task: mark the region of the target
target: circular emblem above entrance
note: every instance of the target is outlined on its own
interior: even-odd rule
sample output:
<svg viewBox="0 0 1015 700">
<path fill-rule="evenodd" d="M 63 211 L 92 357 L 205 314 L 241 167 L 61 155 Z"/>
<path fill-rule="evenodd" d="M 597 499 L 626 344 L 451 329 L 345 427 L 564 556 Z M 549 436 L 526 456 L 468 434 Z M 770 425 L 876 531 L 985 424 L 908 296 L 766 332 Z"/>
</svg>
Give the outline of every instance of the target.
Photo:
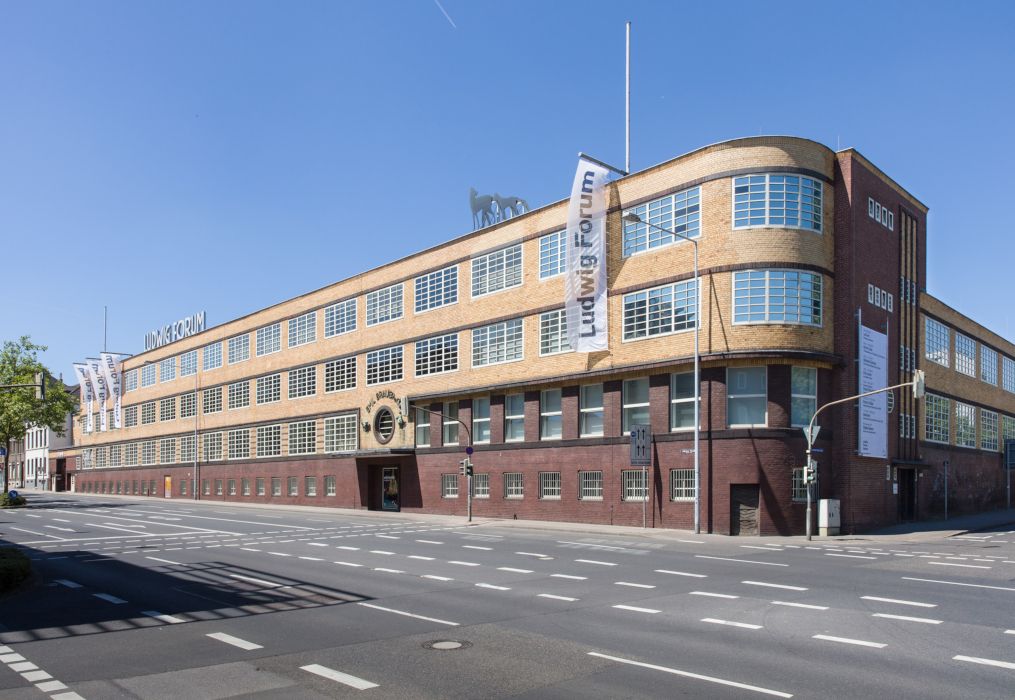
<svg viewBox="0 0 1015 700">
<path fill-rule="evenodd" d="M 374 419 L 374 427 L 376 438 L 381 444 L 386 444 L 391 440 L 394 430 L 394 418 L 390 409 L 383 407 L 376 412 Z"/>
</svg>

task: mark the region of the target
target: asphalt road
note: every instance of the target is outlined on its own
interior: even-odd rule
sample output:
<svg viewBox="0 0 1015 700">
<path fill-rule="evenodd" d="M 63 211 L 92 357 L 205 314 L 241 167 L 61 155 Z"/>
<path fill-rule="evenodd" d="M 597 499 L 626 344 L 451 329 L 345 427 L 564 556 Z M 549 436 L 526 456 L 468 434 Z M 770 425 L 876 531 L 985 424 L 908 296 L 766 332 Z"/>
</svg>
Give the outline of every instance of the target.
<svg viewBox="0 0 1015 700">
<path fill-rule="evenodd" d="M 36 572 L 35 584 L 0 600 L 0 698 L 175 698 L 576 698 L 1011 698 L 1015 687 L 1015 533 L 1002 529 L 949 538 L 924 535 L 917 540 L 807 542 L 800 538 L 733 538 L 666 532 L 612 534 L 572 527 L 537 529 L 493 523 L 467 527 L 461 519 L 340 511 L 238 507 L 216 503 L 53 494 L 32 496 L 31 508 L 0 511 L 0 539 L 26 548 Z"/>
</svg>

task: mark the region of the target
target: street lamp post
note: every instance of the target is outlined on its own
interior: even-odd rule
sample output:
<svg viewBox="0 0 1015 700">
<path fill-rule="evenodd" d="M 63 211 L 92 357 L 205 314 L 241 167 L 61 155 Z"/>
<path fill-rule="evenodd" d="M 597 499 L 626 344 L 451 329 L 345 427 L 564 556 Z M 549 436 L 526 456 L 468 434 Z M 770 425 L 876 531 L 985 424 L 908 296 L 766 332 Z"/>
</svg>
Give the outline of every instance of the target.
<svg viewBox="0 0 1015 700">
<path fill-rule="evenodd" d="M 700 302 L 700 283 L 698 261 L 698 241 L 687 236 L 643 220 L 637 213 L 629 212 L 622 217 L 623 221 L 631 223 L 639 223 L 684 240 L 693 244 L 693 252 L 695 291 L 694 360 L 694 534 L 700 534 L 700 397 L 700 360 L 699 337 L 701 303 Z"/>
</svg>

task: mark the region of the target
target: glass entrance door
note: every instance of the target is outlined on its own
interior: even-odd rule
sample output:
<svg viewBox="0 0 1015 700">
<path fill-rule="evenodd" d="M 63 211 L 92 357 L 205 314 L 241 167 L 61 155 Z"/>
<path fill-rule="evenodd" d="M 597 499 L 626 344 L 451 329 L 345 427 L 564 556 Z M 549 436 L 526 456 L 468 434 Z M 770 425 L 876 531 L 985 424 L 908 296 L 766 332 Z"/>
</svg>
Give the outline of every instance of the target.
<svg viewBox="0 0 1015 700">
<path fill-rule="evenodd" d="M 400 509 L 399 500 L 399 480 L 398 482 L 399 471 L 399 467 L 384 467 L 382 474 L 382 510 L 398 511 Z"/>
</svg>

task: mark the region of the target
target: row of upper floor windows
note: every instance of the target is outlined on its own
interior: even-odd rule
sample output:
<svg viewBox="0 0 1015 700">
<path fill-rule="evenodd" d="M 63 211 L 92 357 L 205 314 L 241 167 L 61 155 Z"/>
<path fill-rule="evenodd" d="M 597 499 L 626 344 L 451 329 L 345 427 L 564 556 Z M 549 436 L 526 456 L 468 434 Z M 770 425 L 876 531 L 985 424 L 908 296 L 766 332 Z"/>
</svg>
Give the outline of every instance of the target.
<svg viewBox="0 0 1015 700">
<path fill-rule="evenodd" d="M 1004 440 L 1015 440 L 1015 417 L 1003 415 L 985 408 L 980 408 L 944 397 L 928 393 L 925 402 L 925 440 L 994 452 L 1003 450 Z"/>
<path fill-rule="evenodd" d="M 998 352 L 991 348 L 929 317 L 925 317 L 924 345 L 926 358 L 945 367 L 953 366 L 957 372 L 973 378 L 978 378 L 983 382 L 993 386 L 1000 384 L 1005 391 L 1015 393 L 1015 360 Z M 954 335 L 954 346 L 952 341 Z"/>
</svg>

